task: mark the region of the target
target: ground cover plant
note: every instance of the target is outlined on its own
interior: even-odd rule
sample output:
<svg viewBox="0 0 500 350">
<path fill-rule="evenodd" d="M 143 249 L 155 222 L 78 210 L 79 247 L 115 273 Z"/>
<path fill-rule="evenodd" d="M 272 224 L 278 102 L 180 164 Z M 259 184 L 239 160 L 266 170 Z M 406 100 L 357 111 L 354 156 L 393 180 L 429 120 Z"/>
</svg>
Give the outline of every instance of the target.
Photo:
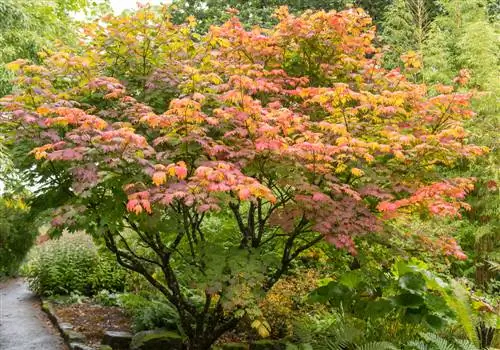
<svg viewBox="0 0 500 350">
<path fill-rule="evenodd" d="M 474 179 L 448 176 L 441 170 L 485 154 L 488 148 L 470 144 L 464 123 L 475 116 L 471 108 L 472 93 L 460 91 L 461 78 L 451 85 L 427 85 L 410 81 L 401 71 L 382 68 L 382 53 L 374 44 L 376 31 L 368 14 L 356 7 L 339 12 L 310 11 L 296 17 L 280 7 L 274 27 L 246 29 L 236 16 L 200 36 L 194 18 L 183 24 L 172 24 L 169 7 L 146 7 L 122 16 L 110 15 L 85 27 L 79 49 L 66 48 L 46 54 L 40 65 L 21 59 L 7 66 L 16 75 L 13 94 L 2 99 L 2 127 L 15 168 L 38 186 L 31 206 L 51 212 L 54 231 L 84 229 L 107 247 L 122 266 L 141 275 L 176 309 L 188 349 L 209 349 L 220 337 L 246 319 L 263 335 L 268 328 L 258 304 L 304 255 L 317 246 L 329 245 L 356 257 L 359 246 L 401 218 L 460 217 L 469 207 L 464 198 L 474 187 Z M 466 256 L 452 236 L 424 232 L 413 242 L 431 255 L 463 260 Z M 419 68 L 418 56 L 406 54 L 404 70 L 410 73 Z"/>
</svg>

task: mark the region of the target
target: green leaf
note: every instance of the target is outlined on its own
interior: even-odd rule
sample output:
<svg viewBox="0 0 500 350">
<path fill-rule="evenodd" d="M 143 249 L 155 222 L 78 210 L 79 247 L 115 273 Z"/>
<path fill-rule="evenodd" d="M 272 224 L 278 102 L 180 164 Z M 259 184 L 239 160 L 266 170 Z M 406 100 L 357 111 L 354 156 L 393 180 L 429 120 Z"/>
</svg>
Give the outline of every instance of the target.
<svg viewBox="0 0 500 350">
<path fill-rule="evenodd" d="M 366 308 L 366 314 L 370 316 L 380 317 L 385 315 L 389 313 L 394 310 L 394 304 L 388 299 L 387 299 L 382 298 L 377 300 L 369 302 Z"/>
<path fill-rule="evenodd" d="M 409 308 L 416 308 L 420 306 L 424 303 L 424 300 L 422 296 L 416 294 L 408 293 L 404 293 L 394 297 L 394 299 L 397 304 L 398 305 Z"/>
<path fill-rule="evenodd" d="M 360 283 L 364 281 L 365 277 L 362 271 L 360 270 L 353 270 L 355 271 L 350 271 L 344 274 L 340 277 L 339 282 L 340 283 L 352 289 L 354 289 L 358 287 Z"/>
<path fill-rule="evenodd" d="M 412 292 L 421 292 L 425 291 L 426 287 L 426 283 L 424 279 L 422 276 L 414 273 L 408 273 L 404 275 L 399 279 L 399 286 L 403 289 Z"/>
</svg>

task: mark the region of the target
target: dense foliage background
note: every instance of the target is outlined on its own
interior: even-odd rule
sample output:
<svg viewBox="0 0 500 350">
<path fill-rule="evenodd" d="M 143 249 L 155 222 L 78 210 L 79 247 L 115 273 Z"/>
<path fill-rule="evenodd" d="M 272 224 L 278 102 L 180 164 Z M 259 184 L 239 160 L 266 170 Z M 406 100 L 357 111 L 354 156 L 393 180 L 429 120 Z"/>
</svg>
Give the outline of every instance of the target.
<svg viewBox="0 0 500 350">
<path fill-rule="evenodd" d="M 108 10 L 106 2 L 5 0 L 0 5 L 0 97 L 0 168 L 5 189 L 0 201 L 0 275 L 14 274 L 37 237 L 39 225 L 50 222 L 54 230 L 31 252 L 23 270 L 35 292 L 45 295 L 85 295 L 104 305 L 118 305 L 132 315 L 136 331 L 161 327 L 181 332 L 189 349 L 206 349 L 230 339 L 246 342 L 264 338 L 287 342 L 290 349 L 469 349 L 498 347 L 498 306 L 500 259 L 498 130 L 499 126 L 499 2 L 482 0 L 278 1 L 212 1 L 178 0 L 168 7 L 141 6 L 137 11 L 90 20 Z M 75 12 L 86 13 L 89 23 L 75 21 Z M 88 233 L 67 233 L 82 229 Z"/>
</svg>

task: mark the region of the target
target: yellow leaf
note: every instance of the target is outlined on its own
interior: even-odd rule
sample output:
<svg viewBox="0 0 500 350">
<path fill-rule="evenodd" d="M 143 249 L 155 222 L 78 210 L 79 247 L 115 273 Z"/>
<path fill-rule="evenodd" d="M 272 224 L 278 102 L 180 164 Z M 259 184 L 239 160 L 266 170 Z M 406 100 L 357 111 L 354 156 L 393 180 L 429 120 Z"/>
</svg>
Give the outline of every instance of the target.
<svg viewBox="0 0 500 350">
<path fill-rule="evenodd" d="M 256 320 L 252 322 L 251 327 L 255 329 L 262 338 L 266 338 L 270 336 L 271 328 L 268 322 L 263 320 Z"/>
<path fill-rule="evenodd" d="M 5 65 L 5 66 L 8 70 L 15 71 L 19 70 L 21 67 L 22 66 L 27 63 L 27 61 L 22 59 L 18 59 Z"/>
<path fill-rule="evenodd" d="M 153 183 L 159 186 L 164 183 L 166 182 L 166 173 L 164 172 L 158 171 L 153 174 L 152 179 Z"/>
<path fill-rule="evenodd" d="M 338 139 L 337 137 L 336 144 L 340 146 L 341 145 L 349 144 L 348 143 L 349 141 L 347 137 L 339 137 Z"/>
<path fill-rule="evenodd" d="M 44 106 L 39 106 L 41 107 L 38 107 L 36 111 L 42 116 L 44 116 L 48 114 L 49 112 L 50 114 L 50 109 L 48 107 Z"/>
<path fill-rule="evenodd" d="M 354 176 L 360 177 L 364 175 L 364 174 L 363 170 L 362 170 L 358 168 L 353 168 L 352 167 L 351 172 Z"/>
</svg>

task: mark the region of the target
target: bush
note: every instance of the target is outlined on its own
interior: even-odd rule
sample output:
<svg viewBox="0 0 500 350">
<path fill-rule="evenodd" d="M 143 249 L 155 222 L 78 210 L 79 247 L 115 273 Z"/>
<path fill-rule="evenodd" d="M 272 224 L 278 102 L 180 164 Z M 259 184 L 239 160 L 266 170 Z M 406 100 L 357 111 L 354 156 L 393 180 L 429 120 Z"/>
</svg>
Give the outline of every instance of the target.
<svg viewBox="0 0 500 350">
<path fill-rule="evenodd" d="M 136 332 L 159 328 L 163 328 L 175 330 L 177 327 L 179 317 L 174 307 L 170 304 L 166 302 L 157 300 L 143 296 L 134 294 L 123 294 L 118 297 L 119 301 L 119 306 L 123 307 L 133 320 L 133 327 Z"/>
<path fill-rule="evenodd" d="M 125 289 L 126 279 L 126 273 L 124 269 L 119 266 L 113 256 L 107 252 L 99 251 L 98 258 L 98 262 L 94 267 L 93 274 L 89 276 L 89 279 L 91 287 L 91 292 L 93 295 L 103 290 L 110 291 L 122 291 Z"/>
<path fill-rule="evenodd" d="M 42 245 L 37 247 L 30 253 L 28 261 L 23 269 L 29 283 L 30 289 L 41 295 L 66 295 L 72 293 L 79 293 L 85 295 L 92 295 L 103 289 L 114 291 L 123 290 L 125 274 L 109 256 L 100 255 L 97 248 L 90 237 L 83 233 L 75 234 L 64 234 L 58 240 L 49 241 Z"/>
</svg>

